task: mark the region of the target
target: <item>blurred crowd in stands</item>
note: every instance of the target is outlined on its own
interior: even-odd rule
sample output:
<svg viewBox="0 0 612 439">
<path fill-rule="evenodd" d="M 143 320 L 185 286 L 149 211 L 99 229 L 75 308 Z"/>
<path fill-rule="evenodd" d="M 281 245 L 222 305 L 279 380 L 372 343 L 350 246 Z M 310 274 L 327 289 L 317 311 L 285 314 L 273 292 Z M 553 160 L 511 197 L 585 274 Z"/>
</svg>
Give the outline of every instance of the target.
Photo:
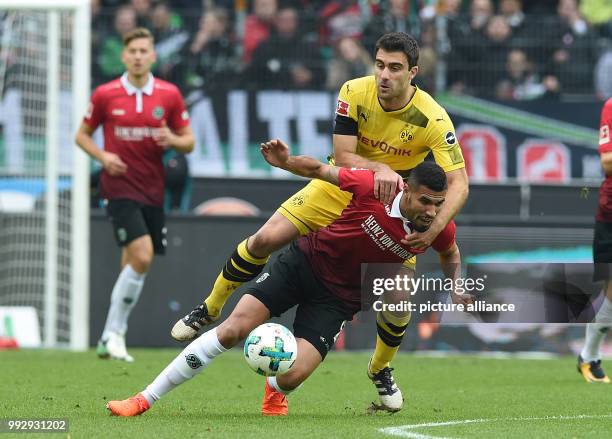
<svg viewBox="0 0 612 439">
<path fill-rule="evenodd" d="M 155 35 L 158 58 L 154 74 L 178 84 L 185 92 L 198 91 L 206 93 L 231 88 L 254 89 L 328 89 L 334 91 L 348 79 L 373 73 L 373 48 L 377 38 L 387 31 L 402 31 L 410 33 L 418 39 L 421 49 L 418 85 L 431 92 L 443 91 L 507 100 L 529 100 L 541 98 L 605 98 L 612 95 L 612 9 L 606 0 L 302 0 L 92 0 L 94 86 L 117 76 L 124 71 L 120 61 L 121 35 L 137 26 L 149 27 Z"/>
</svg>

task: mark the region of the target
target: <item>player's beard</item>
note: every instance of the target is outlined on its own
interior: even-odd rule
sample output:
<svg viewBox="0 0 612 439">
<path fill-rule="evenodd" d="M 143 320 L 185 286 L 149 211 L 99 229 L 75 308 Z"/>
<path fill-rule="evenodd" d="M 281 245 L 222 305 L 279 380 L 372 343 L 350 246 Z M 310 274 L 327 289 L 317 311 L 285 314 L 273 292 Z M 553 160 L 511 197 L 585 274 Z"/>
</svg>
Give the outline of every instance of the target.
<svg viewBox="0 0 612 439">
<path fill-rule="evenodd" d="M 414 229 L 418 232 L 421 233 L 426 232 L 430 227 L 432 223 L 433 222 L 430 222 L 427 224 L 413 222 L 412 224 Z"/>
</svg>

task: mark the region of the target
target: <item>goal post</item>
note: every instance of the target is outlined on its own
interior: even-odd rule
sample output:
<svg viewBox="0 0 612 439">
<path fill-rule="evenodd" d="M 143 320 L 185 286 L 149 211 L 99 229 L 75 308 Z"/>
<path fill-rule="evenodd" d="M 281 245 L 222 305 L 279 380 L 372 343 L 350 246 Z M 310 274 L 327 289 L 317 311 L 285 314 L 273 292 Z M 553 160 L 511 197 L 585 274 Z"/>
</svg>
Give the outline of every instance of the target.
<svg viewBox="0 0 612 439">
<path fill-rule="evenodd" d="M 0 135 L 0 197 L 4 187 L 9 197 L 0 198 L 0 306 L 34 306 L 38 311 L 44 347 L 69 347 L 75 350 L 86 350 L 89 342 L 89 159 L 72 141 L 86 109 L 90 93 L 91 25 L 89 0 L 0 0 L 0 122 L 3 128 Z"/>
</svg>

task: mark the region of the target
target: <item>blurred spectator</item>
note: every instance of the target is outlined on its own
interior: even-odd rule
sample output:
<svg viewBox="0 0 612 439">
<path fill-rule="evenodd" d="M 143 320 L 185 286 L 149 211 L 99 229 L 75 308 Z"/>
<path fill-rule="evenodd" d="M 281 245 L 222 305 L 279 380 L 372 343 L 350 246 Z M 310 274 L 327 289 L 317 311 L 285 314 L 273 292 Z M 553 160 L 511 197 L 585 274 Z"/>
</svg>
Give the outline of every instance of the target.
<svg viewBox="0 0 612 439">
<path fill-rule="evenodd" d="M 559 0 L 538 0 L 536 1 L 528 1 L 524 3 L 524 10 L 527 16 L 534 15 L 542 15 L 553 14 L 555 11 Z"/>
<path fill-rule="evenodd" d="M 612 97 L 612 47 L 602 55 L 598 61 L 595 70 L 595 89 L 596 93 L 601 100 L 605 100 Z"/>
<path fill-rule="evenodd" d="M 507 23 L 512 29 L 514 34 L 524 25 L 525 21 L 525 15 L 522 10 L 522 0 L 501 0 L 499 7 L 499 12 L 505 19 Z"/>
<path fill-rule="evenodd" d="M 585 18 L 590 23 L 598 28 L 600 36 L 607 38 L 612 38 L 612 6 L 609 0 L 582 0 L 580 3 L 580 11 Z"/>
<path fill-rule="evenodd" d="M 472 32 L 483 32 L 488 24 L 489 20 L 493 15 L 493 6 L 491 0 L 472 0 L 470 7 L 470 27 Z"/>
<path fill-rule="evenodd" d="M 132 7 L 125 5 L 117 9 L 114 19 L 114 32 L 106 36 L 100 46 L 100 50 L 97 57 L 98 67 L 101 75 L 100 82 L 105 82 L 122 74 L 125 69 L 121 61 L 121 54 L 123 47 L 122 36 L 137 27 L 136 14 Z"/>
<path fill-rule="evenodd" d="M 342 37 L 348 36 L 361 38 L 364 30 L 364 22 L 366 22 L 370 12 L 368 9 L 362 10 L 358 0 L 330 0 L 322 9 L 319 16 L 321 21 L 321 25 L 319 31 L 320 44 L 325 45 L 330 45 L 337 41 Z"/>
<path fill-rule="evenodd" d="M 100 45 L 105 34 L 107 34 L 111 26 L 108 15 L 103 7 L 101 0 L 90 0 L 92 32 L 91 36 L 92 38 L 92 45 L 96 48 Z M 93 53 L 97 53 L 96 49 Z"/>
<path fill-rule="evenodd" d="M 497 84 L 496 91 L 497 98 L 503 100 L 515 100 L 519 101 L 536 99 L 544 96 L 547 94 L 553 94 L 558 91 L 559 85 L 555 77 L 546 77 L 541 81 L 535 67 L 523 50 L 517 49 L 513 49 L 508 54 L 506 65 L 506 76 Z"/>
<path fill-rule="evenodd" d="M 250 63 L 252 59 L 252 55 L 255 50 L 261 43 L 269 38 L 277 10 L 277 0 L 254 0 L 253 5 L 253 13 L 246 18 L 244 28 L 243 51 L 243 59 L 246 64 Z"/>
<path fill-rule="evenodd" d="M 180 14 L 183 24 L 183 28 L 187 30 L 191 33 L 196 31 L 199 17 L 201 17 L 204 11 L 215 6 L 219 6 L 220 0 L 170 0 L 170 4 L 173 10 Z M 233 0 L 232 1 L 233 6 Z"/>
<path fill-rule="evenodd" d="M 437 5 L 438 13 L 447 17 L 455 17 L 462 13 L 461 12 L 462 0 L 439 0 Z"/>
<path fill-rule="evenodd" d="M 180 25 L 180 18 L 172 13 L 167 3 L 163 2 L 156 4 L 152 12 L 152 32 L 155 39 L 155 48 L 157 55 L 157 60 L 154 73 L 161 78 L 176 83 L 180 86 L 180 78 L 178 72 L 174 71 L 175 66 L 181 61 L 181 50 L 189 38 L 188 32 L 182 29 Z"/>
<path fill-rule="evenodd" d="M 151 0 L 130 0 L 130 4 L 136 13 L 137 27 L 144 27 L 150 30 L 152 26 L 151 13 Z"/>
<path fill-rule="evenodd" d="M 413 82 L 419 87 L 431 94 L 435 93 L 436 89 L 436 68 L 438 57 L 436 49 L 436 34 L 435 23 L 432 21 L 424 21 L 422 26 L 421 33 L 419 53 L 419 73 Z"/>
<path fill-rule="evenodd" d="M 108 16 L 102 6 L 101 0 L 91 0 L 90 6 L 91 8 L 91 21 L 92 25 L 91 34 L 91 53 L 97 56 L 101 51 L 101 46 L 105 37 L 109 32 L 110 25 L 108 22 Z M 101 82 L 100 80 L 101 74 L 98 62 L 92 62 L 91 72 L 92 76 L 92 84 L 95 89 Z"/>
<path fill-rule="evenodd" d="M 549 43 L 555 50 L 552 55 L 550 71 L 558 78 L 564 93 L 593 93 L 593 70 L 596 58 L 596 41 L 587 23 L 580 14 L 576 0 L 560 0 L 558 6 L 558 15 L 556 21 L 554 40 Z"/>
<path fill-rule="evenodd" d="M 238 60 L 229 30 L 229 15 L 225 9 L 213 8 L 206 12 L 200 19 L 200 27 L 190 44 L 186 56 L 187 84 L 188 88 L 202 88 L 206 91 L 232 86 L 238 66 Z"/>
<path fill-rule="evenodd" d="M 300 31 L 297 10 L 290 7 L 286 7 L 278 11 L 275 20 L 275 28 L 269 39 L 262 43 L 254 52 L 252 62 L 245 76 L 251 85 L 255 80 L 258 86 L 266 88 L 291 89 L 302 89 L 317 88 L 324 84 L 325 74 L 322 60 L 316 46 L 304 40 Z"/>
<path fill-rule="evenodd" d="M 326 88 L 337 92 L 344 82 L 350 79 L 366 76 L 373 74 L 373 59 L 359 41 L 351 37 L 344 37 L 339 40 L 335 48 L 335 57 L 327 64 L 328 71 L 327 75 Z"/>
<path fill-rule="evenodd" d="M 366 47 L 372 52 L 378 38 L 385 33 L 392 32 L 404 32 L 409 34 L 419 40 L 421 32 L 421 23 L 419 17 L 419 11 L 417 1 L 413 0 L 388 0 L 380 3 L 380 9 L 378 13 L 374 15 L 365 28 L 363 40 Z"/>
<path fill-rule="evenodd" d="M 471 0 L 468 16 L 460 13 L 460 3 L 449 1 L 445 1 L 446 16 L 449 21 L 448 26 L 448 36 L 450 40 L 451 48 L 448 58 L 448 81 L 452 92 L 457 94 L 470 92 L 470 87 L 477 87 L 482 73 L 482 57 L 485 50 L 486 42 L 484 31 L 489 20 L 493 13 L 493 7 L 490 0 Z"/>
<path fill-rule="evenodd" d="M 481 63 L 482 75 L 480 85 L 485 88 L 484 92 L 487 94 L 492 94 L 495 86 L 504 75 L 504 69 L 510 48 L 510 42 L 512 35 L 512 31 L 505 18 L 499 14 L 491 18 L 486 25 L 484 50 L 480 59 L 486 62 Z"/>
</svg>

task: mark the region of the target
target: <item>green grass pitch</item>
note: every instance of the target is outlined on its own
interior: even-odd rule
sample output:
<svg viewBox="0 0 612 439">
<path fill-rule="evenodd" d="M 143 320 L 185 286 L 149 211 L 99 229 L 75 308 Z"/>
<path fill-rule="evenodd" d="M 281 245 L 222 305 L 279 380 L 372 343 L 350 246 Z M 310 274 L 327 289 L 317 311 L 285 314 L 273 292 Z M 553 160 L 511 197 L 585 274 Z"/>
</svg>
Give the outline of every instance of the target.
<svg viewBox="0 0 612 439">
<path fill-rule="evenodd" d="M 375 389 L 365 375 L 368 353 L 332 353 L 302 388 L 290 396 L 290 416 L 281 418 L 263 418 L 259 412 L 263 389 L 263 379 L 248 369 L 238 349 L 216 359 L 211 366 L 194 379 L 171 392 L 146 413 L 138 418 L 118 418 L 109 416 L 105 408 L 108 399 L 123 399 L 143 389 L 180 350 L 166 349 L 131 349 L 137 361 L 132 364 L 97 359 L 94 353 L 73 353 L 61 351 L 0 351 L 0 418 L 69 418 L 70 432 L 60 436 L 74 438 L 204 438 L 233 437 L 246 438 L 393 437 L 380 430 L 395 427 L 396 437 L 431 438 L 439 437 L 468 438 L 559 438 L 612 437 L 612 385 L 586 384 L 576 372 L 573 358 L 546 360 L 503 360 L 458 356 L 439 358 L 402 354 L 394 361 L 394 375 L 406 398 L 404 409 L 400 413 L 367 415 L 365 409 L 376 397 Z M 2 438 L 28 436 L 1 434 Z M 40 435 L 36 437 L 56 437 L 60 434 Z"/>
</svg>

